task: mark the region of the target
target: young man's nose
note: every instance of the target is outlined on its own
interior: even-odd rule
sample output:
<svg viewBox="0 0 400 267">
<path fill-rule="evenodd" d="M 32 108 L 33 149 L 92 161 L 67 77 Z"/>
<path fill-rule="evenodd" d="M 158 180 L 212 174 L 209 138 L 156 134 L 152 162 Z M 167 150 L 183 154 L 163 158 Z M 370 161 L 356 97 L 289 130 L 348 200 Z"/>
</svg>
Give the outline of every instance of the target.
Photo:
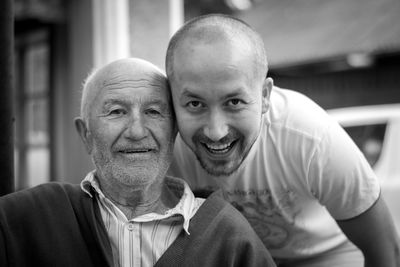
<svg viewBox="0 0 400 267">
<path fill-rule="evenodd" d="M 208 121 L 205 126 L 204 129 L 204 134 L 210 139 L 215 142 L 217 142 L 228 134 L 228 129 L 229 129 L 225 116 L 220 112 L 212 112 L 209 117 Z"/>
</svg>

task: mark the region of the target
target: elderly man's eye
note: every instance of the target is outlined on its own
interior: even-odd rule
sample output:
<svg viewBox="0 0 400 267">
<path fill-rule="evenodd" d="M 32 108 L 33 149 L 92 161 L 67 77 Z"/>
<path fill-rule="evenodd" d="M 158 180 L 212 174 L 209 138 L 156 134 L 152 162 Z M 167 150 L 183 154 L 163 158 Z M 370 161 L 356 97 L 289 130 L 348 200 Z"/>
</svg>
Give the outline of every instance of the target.
<svg viewBox="0 0 400 267">
<path fill-rule="evenodd" d="M 157 116 L 162 114 L 161 113 L 159 110 L 155 109 L 148 109 L 147 111 L 146 109 L 146 114 L 153 116 Z"/>
<path fill-rule="evenodd" d="M 126 111 L 123 109 L 114 109 L 110 111 L 109 111 L 108 115 L 110 115 L 117 116 L 126 114 Z"/>
</svg>

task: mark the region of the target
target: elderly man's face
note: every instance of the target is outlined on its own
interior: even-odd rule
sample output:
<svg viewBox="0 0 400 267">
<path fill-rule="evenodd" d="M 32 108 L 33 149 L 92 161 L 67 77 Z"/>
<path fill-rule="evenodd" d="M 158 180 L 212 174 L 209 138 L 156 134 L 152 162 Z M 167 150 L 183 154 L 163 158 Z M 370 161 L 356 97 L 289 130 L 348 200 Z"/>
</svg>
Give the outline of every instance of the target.
<svg viewBox="0 0 400 267">
<path fill-rule="evenodd" d="M 104 179 L 115 179 L 126 185 L 144 186 L 164 177 L 169 165 L 176 132 L 168 96 L 166 81 L 159 74 L 150 74 L 139 77 L 132 77 L 131 73 L 122 73 L 104 80 L 104 81 L 90 105 L 88 128 L 88 146 L 97 169 L 98 175 Z"/>
</svg>

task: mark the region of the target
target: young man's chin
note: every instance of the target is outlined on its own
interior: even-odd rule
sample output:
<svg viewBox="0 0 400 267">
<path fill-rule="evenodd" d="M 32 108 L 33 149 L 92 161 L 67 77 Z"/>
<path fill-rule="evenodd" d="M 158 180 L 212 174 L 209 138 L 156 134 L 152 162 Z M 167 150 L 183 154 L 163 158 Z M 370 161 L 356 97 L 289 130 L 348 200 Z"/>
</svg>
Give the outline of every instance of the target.
<svg viewBox="0 0 400 267">
<path fill-rule="evenodd" d="M 197 147 L 196 151 L 194 151 L 198 161 L 204 170 L 209 174 L 213 176 L 228 176 L 235 172 L 239 168 L 241 161 L 237 157 L 236 150 L 230 151 L 224 155 L 213 155 L 203 147 Z"/>
<path fill-rule="evenodd" d="M 201 165 L 204 170 L 209 174 L 213 176 L 228 176 L 235 172 L 239 167 L 240 163 L 236 163 L 230 162 L 224 163 L 218 162 L 220 163 L 210 162 L 209 160 L 199 159 Z"/>
</svg>

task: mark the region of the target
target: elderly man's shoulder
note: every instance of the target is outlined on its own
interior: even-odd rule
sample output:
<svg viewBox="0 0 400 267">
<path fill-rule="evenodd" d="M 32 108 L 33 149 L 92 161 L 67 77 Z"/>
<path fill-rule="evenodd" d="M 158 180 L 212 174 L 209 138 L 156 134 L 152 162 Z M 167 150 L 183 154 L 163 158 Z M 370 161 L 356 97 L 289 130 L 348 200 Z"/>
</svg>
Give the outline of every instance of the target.
<svg viewBox="0 0 400 267">
<path fill-rule="evenodd" d="M 185 248 L 184 255 L 196 255 L 196 257 L 185 257 L 183 266 L 201 266 L 275 266 L 270 254 L 250 225 L 240 212 L 224 199 L 219 190 L 208 196 L 191 221 L 189 228 L 190 235 L 181 240 Z"/>
<path fill-rule="evenodd" d="M 50 182 L 33 187 L 17 191 L 4 196 L 0 197 L 0 209 L 6 212 L 15 212 L 19 210 L 23 210 L 28 213 L 32 213 L 44 207 L 58 209 L 61 203 L 69 202 L 73 199 L 81 198 L 84 192 L 81 190 L 79 185 L 56 182 Z"/>
<path fill-rule="evenodd" d="M 242 234 L 247 235 L 250 231 L 253 235 L 253 230 L 248 222 L 242 214 L 233 206 L 229 202 L 224 199 L 221 191 L 216 191 L 207 197 L 206 201 L 202 205 L 196 214 L 200 221 L 209 221 L 209 227 L 215 227 L 222 231 L 226 232 L 228 235 L 232 235 L 234 230 L 237 234 Z M 195 228 L 197 225 L 196 216 L 191 223 Z"/>
</svg>

